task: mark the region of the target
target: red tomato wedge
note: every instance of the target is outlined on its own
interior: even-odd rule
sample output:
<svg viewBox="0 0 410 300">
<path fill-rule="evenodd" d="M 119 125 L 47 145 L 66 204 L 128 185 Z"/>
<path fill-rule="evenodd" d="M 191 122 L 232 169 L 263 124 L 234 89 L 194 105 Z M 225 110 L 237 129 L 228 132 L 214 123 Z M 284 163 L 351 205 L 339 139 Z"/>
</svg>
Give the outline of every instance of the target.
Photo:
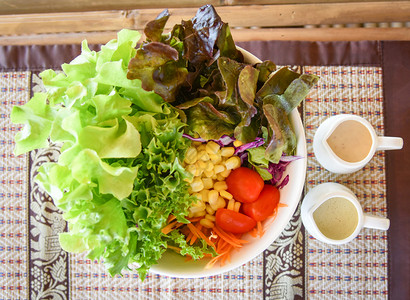
<svg viewBox="0 0 410 300">
<path fill-rule="evenodd" d="M 225 179 L 228 187 L 228 191 L 233 195 L 234 199 L 240 202 L 244 203 L 256 201 L 258 197 L 264 186 L 264 182 L 261 176 L 255 171 L 245 167 L 239 167 L 231 172 L 229 176 Z"/>
<path fill-rule="evenodd" d="M 223 208 L 219 208 L 216 213 L 216 223 L 219 227 L 228 232 L 234 233 L 236 234 L 249 232 L 251 230 L 256 226 L 256 221 L 253 219 L 241 213 L 231 210 Z"/>
<path fill-rule="evenodd" d="M 253 219 L 257 222 L 262 221 L 272 215 L 279 204 L 280 194 L 279 190 L 275 186 L 269 185 L 265 185 L 257 200 L 251 203 L 245 203 L 242 205 L 242 209 L 245 214 Z"/>
</svg>

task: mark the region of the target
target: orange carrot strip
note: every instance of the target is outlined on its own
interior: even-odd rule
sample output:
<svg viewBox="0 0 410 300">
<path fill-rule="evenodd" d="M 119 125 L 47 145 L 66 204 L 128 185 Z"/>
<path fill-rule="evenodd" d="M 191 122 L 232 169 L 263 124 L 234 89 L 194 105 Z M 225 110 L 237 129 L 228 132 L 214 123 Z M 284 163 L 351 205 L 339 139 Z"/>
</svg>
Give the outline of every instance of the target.
<svg viewBox="0 0 410 300">
<path fill-rule="evenodd" d="M 250 241 L 243 240 L 238 238 L 233 235 L 226 232 L 224 230 L 217 226 L 214 226 L 213 230 L 214 230 L 216 234 L 217 234 L 223 239 L 230 244 L 236 247 L 242 247 L 243 242 L 244 243 L 248 243 Z"/>
<path fill-rule="evenodd" d="M 181 248 L 169 245 L 167 245 L 167 248 L 171 249 L 179 253 L 182 249 Z"/>
<path fill-rule="evenodd" d="M 233 249 L 233 248 L 234 247 L 230 246 L 229 250 L 227 250 L 226 254 L 222 257 L 221 262 L 222 265 L 224 265 L 228 259 L 228 262 L 230 262 L 230 256 L 231 258 L 230 254 Z"/>
<path fill-rule="evenodd" d="M 233 246 L 240 247 L 241 247 L 241 244 L 239 243 L 234 242 L 236 241 L 231 240 L 229 236 L 221 229 L 217 226 L 214 226 L 213 230 L 214 230 L 217 235 L 226 242 L 230 244 L 233 244 Z"/>
<path fill-rule="evenodd" d="M 173 215 L 169 215 L 167 221 L 167 223 L 169 223 L 177 218 Z"/>
<path fill-rule="evenodd" d="M 186 241 L 188 244 L 193 237 L 194 235 L 191 231 L 187 237 Z"/>
<path fill-rule="evenodd" d="M 222 239 L 223 239 L 229 244 L 235 247 L 237 247 L 239 248 L 243 246 L 242 244 L 242 240 L 238 239 L 233 235 L 225 231 L 218 227 L 217 229 L 219 233 L 220 234 Z"/>
<path fill-rule="evenodd" d="M 264 232 L 262 224 L 259 220 L 257 223 L 257 229 L 259 237 L 262 237 L 264 234 Z"/>
<path fill-rule="evenodd" d="M 215 249 L 216 248 L 213 242 L 208 239 L 202 232 L 197 230 L 197 229 L 192 223 L 188 223 L 187 225 L 189 229 L 190 229 L 193 234 L 198 236 L 198 238 L 202 238 L 207 244 Z"/>
<path fill-rule="evenodd" d="M 191 239 L 190 241 L 190 245 L 191 245 L 196 241 L 197 237 L 197 236 L 194 235 Z M 199 223 L 197 223 L 195 227 L 196 227 L 198 231 L 201 231 L 202 229 L 202 225 Z"/>
<path fill-rule="evenodd" d="M 226 255 L 227 252 L 223 252 L 225 253 L 220 254 L 217 256 L 216 256 L 209 261 L 205 267 L 205 269 L 209 269 L 213 267 L 215 264 L 216 263 L 225 255 Z"/>
<path fill-rule="evenodd" d="M 216 250 L 217 253 L 219 254 L 224 252 L 228 250 L 231 246 L 231 245 L 221 238 L 218 244 L 218 246 Z"/>
<path fill-rule="evenodd" d="M 288 207 L 288 205 L 283 203 L 278 203 L 278 207 Z"/>
<path fill-rule="evenodd" d="M 161 231 L 163 234 L 167 234 L 173 230 L 174 225 L 176 225 L 177 221 L 173 221 L 175 222 L 170 223 L 164 227 L 163 227 Z"/>
<path fill-rule="evenodd" d="M 196 218 L 191 218 L 189 219 L 188 217 L 188 221 L 191 221 L 189 222 L 194 223 L 199 221 L 204 217 L 194 217 Z"/>
<path fill-rule="evenodd" d="M 256 238 L 258 235 L 257 228 L 253 228 L 249 233 L 250 233 L 252 237 Z"/>
</svg>

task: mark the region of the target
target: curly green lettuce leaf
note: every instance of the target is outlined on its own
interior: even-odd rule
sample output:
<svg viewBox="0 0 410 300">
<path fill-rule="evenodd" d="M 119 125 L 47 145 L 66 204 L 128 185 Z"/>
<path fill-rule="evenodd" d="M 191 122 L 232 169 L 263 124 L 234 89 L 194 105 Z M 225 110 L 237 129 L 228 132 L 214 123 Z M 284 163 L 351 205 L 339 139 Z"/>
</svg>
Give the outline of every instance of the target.
<svg viewBox="0 0 410 300">
<path fill-rule="evenodd" d="M 23 106 L 14 106 L 11 113 L 11 121 L 14 123 L 24 124 L 23 130 L 17 133 L 15 139 L 16 143 L 15 152 L 16 156 L 37 148 L 43 148 L 48 146 L 48 137 L 51 131 L 53 121 L 55 113 L 53 109 L 47 104 L 47 95 L 43 93 L 38 93 L 34 95 L 32 99 Z"/>
<path fill-rule="evenodd" d="M 71 62 L 62 66 L 63 72 L 48 70 L 41 73 L 46 93 L 36 94 L 27 104 L 13 109 L 12 116 L 13 122 L 24 124 L 24 128 L 16 137 L 16 152 L 22 153 L 41 147 L 47 147 L 50 143 L 61 143 L 61 153 L 57 162 L 46 163 L 41 166 L 35 180 L 53 199 L 55 203 L 63 212 L 63 217 L 68 223 L 69 231 L 60 235 L 60 242 L 64 250 L 76 253 L 86 251 L 90 259 L 102 259 L 111 275 L 119 274 L 131 264 L 136 262 L 140 276 L 144 278 L 150 267 L 156 263 L 166 249 L 171 238 L 160 233 L 171 213 L 180 221 L 185 223 L 189 208 L 194 199 L 188 192 L 188 184 L 185 179 L 193 177 L 181 165 L 190 141 L 182 137 L 186 124 L 182 123 L 176 109 L 166 103 L 159 95 L 152 91 L 145 91 L 140 80 L 127 78 L 128 64 L 136 54 L 135 46 L 141 35 L 135 31 L 123 30 L 118 33 L 118 38 L 101 47 L 99 52 L 90 51 L 86 42 L 82 44 L 82 53 Z"/>
<path fill-rule="evenodd" d="M 127 246 L 129 238 L 128 229 L 121 204 L 117 199 L 113 198 L 103 203 L 97 203 L 97 195 L 94 195 L 94 200 L 84 204 L 80 212 L 76 217 L 76 222 L 69 222 L 69 232 L 61 233 L 59 239 L 62 248 L 70 252 L 78 253 L 86 251 L 90 251 L 93 255 L 88 255 L 93 258 L 99 258 L 105 252 L 109 252 L 114 245 L 118 247 L 125 255 L 128 250 Z"/>
</svg>

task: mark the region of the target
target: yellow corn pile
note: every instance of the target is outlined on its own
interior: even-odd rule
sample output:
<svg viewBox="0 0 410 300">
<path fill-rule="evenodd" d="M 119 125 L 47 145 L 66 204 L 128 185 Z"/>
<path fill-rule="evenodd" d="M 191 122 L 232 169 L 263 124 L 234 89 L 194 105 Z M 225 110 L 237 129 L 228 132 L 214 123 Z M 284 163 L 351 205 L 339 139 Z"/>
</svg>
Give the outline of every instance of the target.
<svg viewBox="0 0 410 300">
<path fill-rule="evenodd" d="M 188 217 L 204 217 L 200 221 L 201 225 L 208 228 L 213 228 L 215 220 L 215 212 L 220 208 L 224 208 L 239 211 L 241 203 L 234 200 L 232 195 L 227 190 L 227 185 L 225 180 L 233 169 L 240 167 L 241 161 L 239 157 L 234 155 L 235 150 L 234 147 L 222 147 L 214 141 L 210 141 L 206 143 L 193 142 L 191 146 L 187 151 L 184 162 L 184 168 L 194 176 L 192 180 L 187 180 L 190 185 L 189 193 L 197 197 L 198 201 L 191 206 Z M 241 141 L 235 141 L 233 146 L 237 147 L 241 145 Z"/>
</svg>

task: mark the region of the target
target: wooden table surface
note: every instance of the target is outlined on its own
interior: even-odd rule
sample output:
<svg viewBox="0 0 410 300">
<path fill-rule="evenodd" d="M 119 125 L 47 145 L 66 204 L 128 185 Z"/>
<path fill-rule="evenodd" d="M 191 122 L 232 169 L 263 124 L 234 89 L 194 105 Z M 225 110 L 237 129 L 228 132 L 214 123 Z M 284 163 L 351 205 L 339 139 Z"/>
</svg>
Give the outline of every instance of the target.
<svg viewBox="0 0 410 300">
<path fill-rule="evenodd" d="M 133 1 L 127 0 L 107 1 L 109 0 L 93 1 L 78 0 L 64 1 L 38 0 L 0 0 L 0 45 L 21 44 L 49 44 L 78 43 L 86 37 L 90 43 L 104 43 L 113 38 L 119 29 L 126 28 L 139 30 L 165 8 L 170 8 L 171 17 L 167 24 L 169 28 L 183 19 L 189 19 L 194 15 L 197 8 L 205 4 L 211 4 L 215 6 L 222 19 L 229 24 L 236 41 L 260 40 L 297 40 L 320 41 L 361 40 L 410 40 L 410 1 L 393 1 L 311 0 L 304 1 L 274 0 L 239 1 L 231 0 L 196 0 L 192 1 L 184 0 L 170 2 L 162 0 L 153 2 L 149 0 Z"/>
</svg>

